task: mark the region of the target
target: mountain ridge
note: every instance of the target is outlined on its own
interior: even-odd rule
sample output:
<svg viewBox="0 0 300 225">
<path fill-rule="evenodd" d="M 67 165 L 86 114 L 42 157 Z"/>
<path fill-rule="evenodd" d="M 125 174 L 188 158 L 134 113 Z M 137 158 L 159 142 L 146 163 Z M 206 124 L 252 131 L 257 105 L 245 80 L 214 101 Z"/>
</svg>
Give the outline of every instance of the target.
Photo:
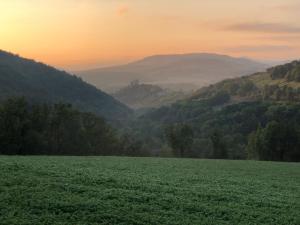
<svg viewBox="0 0 300 225">
<path fill-rule="evenodd" d="M 300 61 L 295 60 L 289 63 L 272 67 L 266 70 L 266 72 L 256 73 L 238 78 L 231 79 L 227 79 L 207 87 L 204 87 L 196 91 L 191 98 L 192 100 L 199 99 L 205 99 L 213 97 L 221 93 L 230 95 L 229 97 L 246 101 L 253 100 L 264 100 L 287 101 L 296 101 L 300 100 Z"/>
<path fill-rule="evenodd" d="M 0 50 L 0 99 L 4 100 L 6 98 L 14 96 L 23 96 L 35 102 L 48 102 L 52 103 L 61 102 L 70 103 L 80 110 L 92 112 L 107 118 L 112 119 L 119 117 L 123 117 L 130 114 L 131 110 L 121 103 L 116 100 L 111 96 L 91 85 L 85 82 L 80 78 L 63 71 L 58 70 L 53 67 L 31 59 L 27 59 L 15 54 Z"/>
<path fill-rule="evenodd" d="M 133 80 L 140 80 L 142 83 L 158 85 L 163 87 L 172 88 L 174 87 L 178 90 L 180 90 L 180 86 L 184 87 L 190 85 L 189 90 L 197 88 L 225 79 L 249 74 L 265 70 L 267 66 L 261 63 L 249 59 L 241 58 L 237 58 L 229 56 L 210 53 L 192 53 L 188 54 L 153 55 L 127 64 L 96 69 L 77 72 L 78 75 L 88 82 L 105 90 L 113 92 L 125 86 Z"/>
</svg>

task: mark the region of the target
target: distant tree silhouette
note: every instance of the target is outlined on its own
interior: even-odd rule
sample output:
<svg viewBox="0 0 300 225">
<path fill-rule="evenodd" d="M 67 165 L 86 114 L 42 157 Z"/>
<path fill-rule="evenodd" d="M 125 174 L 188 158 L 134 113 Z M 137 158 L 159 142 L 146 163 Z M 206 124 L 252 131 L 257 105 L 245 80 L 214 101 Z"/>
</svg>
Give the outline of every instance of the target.
<svg viewBox="0 0 300 225">
<path fill-rule="evenodd" d="M 178 124 L 167 127 L 165 132 L 167 140 L 169 144 L 173 150 L 174 154 L 181 157 L 185 157 L 186 155 L 185 153 L 190 149 L 192 145 L 194 140 L 193 138 L 194 134 L 193 131 L 189 125 L 185 124 Z"/>
</svg>

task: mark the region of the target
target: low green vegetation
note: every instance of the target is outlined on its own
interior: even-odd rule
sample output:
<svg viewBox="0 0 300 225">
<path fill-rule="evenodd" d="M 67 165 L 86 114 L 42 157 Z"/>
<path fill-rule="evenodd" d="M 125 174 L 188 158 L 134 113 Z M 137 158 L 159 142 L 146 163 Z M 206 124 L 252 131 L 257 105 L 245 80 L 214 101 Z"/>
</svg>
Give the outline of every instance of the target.
<svg viewBox="0 0 300 225">
<path fill-rule="evenodd" d="M 295 163 L 282 163 L 251 161 L 238 161 L 146 158 L 96 157 L 14 157 L 0 156 L 0 224 L 4 225 L 23 224 L 74 224 L 78 225 L 95 224 L 168 224 L 172 225 L 197 224 L 241 224 L 254 225 L 258 224 L 295 225 L 300 224 L 300 165 Z"/>
</svg>

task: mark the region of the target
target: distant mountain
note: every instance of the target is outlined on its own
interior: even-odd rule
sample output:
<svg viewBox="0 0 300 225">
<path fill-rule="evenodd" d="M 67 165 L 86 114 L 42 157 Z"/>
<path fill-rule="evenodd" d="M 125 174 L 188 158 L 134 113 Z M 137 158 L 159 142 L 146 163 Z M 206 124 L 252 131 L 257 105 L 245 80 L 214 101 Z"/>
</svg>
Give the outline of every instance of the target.
<svg viewBox="0 0 300 225">
<path fill-rule="evenodd" d="M 204 53 L 199 53 L 199 54 L 165 55 L 159 55 L 148 57 L 138 61 L 125 65 L 78 72 L 77 74 L 81 76 L 86 81 L 98 87 L 108 91 L 115 90 L 125 86 L 133 80 L 139 80 L 143 83 L 161 85 L 159 86 L 180 89 L 185 88 L 194 89 L 226 79 L 254 73 L 255 72 L 263 71 L 268 67 L 264 64 L 243 58 L 234 58 L 229 56 Z"/>
<path fill-rule="evenodd" d="M 171 104 L 186 97 L 188 94 L 181 91 L 174 91 L 162 88 L 156 85 L 146 84 L 141 84 L 137 81 L 133 81 L 131 84 L 121 89 L 113 94 L 112 95 L 121 102 L 134 109 L 149 108 L 154 108 L 162 106 Z"/>
<path fill-rule="evenodd" d="M 123 118 L 130 114 L 131 110 L 127 107 L 110 96 L 91 85 L 84 82 L 79 78 L 44 64 L 36 62 L 32 60 L 23 58 L 4 51 L 0 51 L 0 100 L 3 100 L 8 97 L 13 96 L 23 96 L 34 102 L 47 102 L 51 103 L 60 102 L 70 103 L 80 110 L 83 111 L 90 111 L 109 119 Z"/>
</svg>

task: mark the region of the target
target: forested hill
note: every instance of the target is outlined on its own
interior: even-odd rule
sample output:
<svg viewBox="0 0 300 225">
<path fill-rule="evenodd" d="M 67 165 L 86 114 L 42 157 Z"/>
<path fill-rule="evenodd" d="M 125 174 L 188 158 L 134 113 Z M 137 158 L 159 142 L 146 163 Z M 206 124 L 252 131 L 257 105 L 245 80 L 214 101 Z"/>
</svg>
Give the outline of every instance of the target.
<svg viewBox="0 0 300 225">
<path fill-rule="evenodd" d="M 82 81 L 80 78 L 58 70 L 50 66 L 17 56 L 7 52 L 0 50 L 0 101 L 12 96 L 24 96 L 29 100 L 35 102 L 43 102 L 54 103 L 59 102 L 66 103 L 70 103 L 75 107 L 83 111 L 89 111 L 97 114 L 109 119 L 114 119 L 123 118 L 127 116 L 131 113 L 130 109 L 107 94 L 99 90 L 95 87 Z"/>
<path fill-rule="evenodd" d="M 141 84 L 137 81 L 133 81 L 127 86 L 114 93 L 113 96 L 121 102 L 125 104 L 134 109 L 151 108 L 155 108 L 166 105 L 169 105 L 177 101 L 185 98 L 188 94 L 182 91 L 175 91 L 168 89 L 164 89 L 157 85 L 147 84 Z"/>
<path fill-rule="evenodd" d="M 268 100 L 283 101 L 296 102 L 300 100 L 300 61 L 293 61 L 293 62 L 278 66 L 273 67 L 262 73 L 257 73 L 252 75 L 239 78 L 225 80 L 214 85 L 200 89 L 192 96 L 192 100 L 200 100 L 214 98 L 219 104 L 223 101 L 234 103 L 246 101 L 261 100 Z"/>
<path fill-rule="evenodd" d="M 300 101 L 299 60 L 288 64 L 271 68 L 263 73 L 259 73 L 241 78 L 226 80 L 199 90 L 196 94 L 189 98 L 175 103 L 168 107 L 163 107 L 151 111 L 139 117 L 139 123 L 135 122 L 131 127 L 153 148 L 166 151 L 164 146 L 169 145 L 173 150 L 174 155 L 192 157 L 243 159 L 251 158 L 267 160 L 300 161 Z M 163 151 L 157 154 L 165 154 Z"/>
</svg>

